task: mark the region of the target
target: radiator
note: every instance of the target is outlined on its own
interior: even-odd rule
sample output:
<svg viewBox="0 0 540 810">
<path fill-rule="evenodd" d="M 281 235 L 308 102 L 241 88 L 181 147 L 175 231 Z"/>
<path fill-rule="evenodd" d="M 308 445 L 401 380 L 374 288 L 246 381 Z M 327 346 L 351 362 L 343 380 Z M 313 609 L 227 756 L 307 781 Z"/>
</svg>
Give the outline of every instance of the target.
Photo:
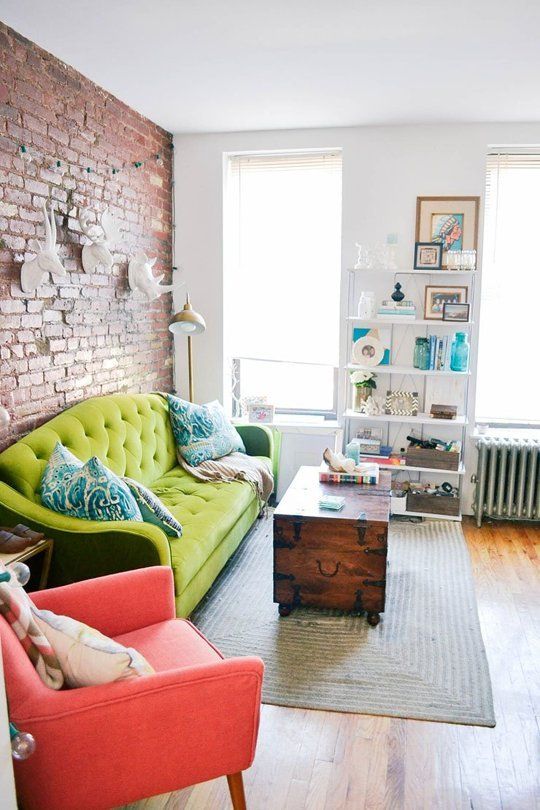
<svg viewBox="0 0 540 810">
<path fill-rule="evenodd" d="M 476 477 L 476 487 L 473 506 L 477 524 L 480 528 L 483 516 L 498 519 L 529 520 L 540 521 L 540 441 L 534 440 L 486 438 L 479 439 L 477 444 L 478 454 L 478 465 Z"/>
</svg>

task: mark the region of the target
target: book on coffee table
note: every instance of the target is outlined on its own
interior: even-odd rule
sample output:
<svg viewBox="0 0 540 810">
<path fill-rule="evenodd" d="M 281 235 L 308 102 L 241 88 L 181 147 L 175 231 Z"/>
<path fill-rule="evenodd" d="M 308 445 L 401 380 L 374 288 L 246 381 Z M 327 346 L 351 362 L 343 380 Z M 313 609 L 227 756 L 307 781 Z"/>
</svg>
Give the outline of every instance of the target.
<svg viewBox="0 0 540 810">
<path fill-rule="evenodd" d="M 339 472 L 332 470 L 326 462 L 323 462 L 319 469 L 319 481 L 323 483 L 348 484 L 352 483 L 357 484 L 370 484 L 368 485 L 378 484 L 379 480 L 379 468 L 377 464 L 373 463 L 364 463 L 357 465 L 358 469 L 351 473 Z"/>
</svg>

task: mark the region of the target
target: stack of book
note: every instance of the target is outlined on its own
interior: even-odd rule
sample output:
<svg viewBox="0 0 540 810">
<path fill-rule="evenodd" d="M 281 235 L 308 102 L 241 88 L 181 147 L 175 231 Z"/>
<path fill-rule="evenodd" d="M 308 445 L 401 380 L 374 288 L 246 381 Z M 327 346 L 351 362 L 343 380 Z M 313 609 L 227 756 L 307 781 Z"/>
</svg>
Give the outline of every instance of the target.
<svg viewBox="0 0 540 810">
<path fill-rule="evenodd" d="M 364 484 L 378 484 L 379 478 L 379 469 L 376 463 L 366 463 L 359 465 L 358 469 L 351 473 L 339 472 L 333 470 L 323 461 L 319 470 L 319 481 L 323 483 L 330 483 L 341 484 L 345 483 Z"/>
<path fill-rule="evenodd" d="M 378 319 L 403 318 L 404 320 L 416 318 L 416 308 L 412 300 L 404 300 L 397 302 L 389 299 L 382 301 L 377 314 Z"/>
<path fill-rule="evenodd" d="M 451 352 L 453 337 L 452 335 L 445 335 L 441 337 L 434 335 L 428 335 L 429 351 L 429 370 L 450 370 Z"/>
</svg>

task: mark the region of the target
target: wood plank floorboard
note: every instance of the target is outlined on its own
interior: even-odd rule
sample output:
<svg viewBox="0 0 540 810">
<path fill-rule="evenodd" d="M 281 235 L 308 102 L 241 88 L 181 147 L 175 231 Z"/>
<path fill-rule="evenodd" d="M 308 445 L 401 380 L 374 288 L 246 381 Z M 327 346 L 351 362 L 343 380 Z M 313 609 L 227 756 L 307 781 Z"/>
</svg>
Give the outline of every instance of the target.
<svg viewBox="0 0 540 810">
<path fill-rule="evenodd" d="M 254 766 L 244 775 L 248 810 L 533 810 L 540 807 L 539 770 L 540 599 L 539 572 L 540 529 L 530 525 L 504 522 L 486 523 L 479 530 L 470 518 L 463 525 L 472 558 L 481 626 L 490 666 L 497 724 L 495 729 L 270 706 L 263 706 L 259 743 Z M 129 810 L 231 810 L 225 778 L 129 806 Z"/>
</svg>

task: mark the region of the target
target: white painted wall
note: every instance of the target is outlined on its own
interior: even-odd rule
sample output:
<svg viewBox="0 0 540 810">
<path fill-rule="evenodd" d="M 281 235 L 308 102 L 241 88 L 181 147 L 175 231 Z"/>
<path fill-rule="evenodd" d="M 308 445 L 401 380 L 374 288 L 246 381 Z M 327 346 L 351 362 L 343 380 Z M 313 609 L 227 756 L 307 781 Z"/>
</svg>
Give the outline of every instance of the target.
<svg viewBox="0 0 540 810">
<path fill-rule="evenodd" d="M 194 339 L 197 401 L 223 398 L 223 214 L 222 206 L 223 158 L 225 152 L 322 147 L 343 148 L 343 188 L 342 269 L 355 264 L 355 241 L 383 242 L 389 232 L 398 234 L 398 264 L 403 267 L 411 266 L 414 240 L 416 197 L 420 195 L 484 195 L 486 152 L 489 144 L 540 144 L 540 123 L 520 124 L 423 125 L 341 128 L 175 136 L 176 227 L 176 263 L 184 269 L 183 277 L 191 294 L 194 307 L 202 312 L 207 320 L 207 332 Z M 177 342 L 177 375 L 180 393 L 186 390 L 185 346 Z M 474 374 L 468 415 L 473 419 Z M 472 370 L 476 369 L 476 342 L 473 338 Z M 480 302 L 480 282 L 478 278 L 476 304 Z M 345 354 L 345 333 L 342 342 L 342 358 Z M 259 306 L 264 306 L 263 284 Z M 475 460 L 469 458 L 470 473 Z"/>
</svg>

